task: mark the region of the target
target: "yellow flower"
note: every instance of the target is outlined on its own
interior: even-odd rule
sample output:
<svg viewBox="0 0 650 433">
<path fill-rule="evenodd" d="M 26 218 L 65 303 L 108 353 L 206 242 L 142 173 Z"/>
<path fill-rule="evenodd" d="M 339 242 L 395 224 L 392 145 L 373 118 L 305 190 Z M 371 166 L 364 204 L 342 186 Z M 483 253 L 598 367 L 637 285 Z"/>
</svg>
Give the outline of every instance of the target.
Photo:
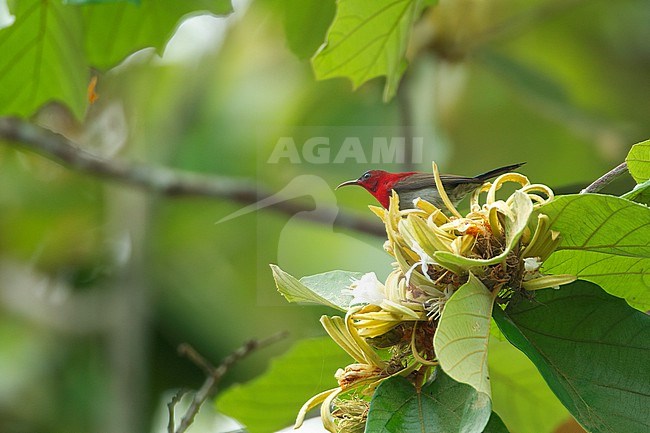
<svg viewBox="0 0 650 433">
<path fill-rule="evenodd" d="M 573 276 L 545 276 L 525 271 L 525 263 L 531 263 L 529 259 L 536 259 L 540 265 L 557 247 L 560 241 L 559 233 L 551 230 L 548 216 L 541 214 L 537 215 L 537 224 L 533 228 L 530 222 L 536 208 L 553 199 L 552 189 L 540 184 L 531 184 L 525 176 L 515 173 L 508 173 L 500 176 L 492 183 L 487 183 L 473 193 L 470 200 L 470 212 L 463 217 L 448 198 L 441 184 L 435 163 L 434 172 L 437 185 L 449 216 L 432 204 L 420 199 L 415 204 L 415 209 L 399 210 L 399 197 L 393 192 L 388 210 L 372 206 L 371 210 L 380 217 L 386 226 L 388 241 L 384 248 L 396 259 L 398 267 L 408 284 L 429 295 L 428 304 L 440 306 L 451 292 L 464 283 L 466 275 L 470 270 L 477 275 L 489 289 L 523 289 L 533 290 L 565 284 L 574 280 Z M 505 200 L 498 200 L 496 196 L 499 189 L 507 182 L 519 184 L 520 188 L 515 191 Z M 482 193 L 486 193 L 485 202 L 481 203 L 480 198 Z M 438 309 L 428 310 L 434 315 L 440 314 Z"/>
<path fill-rule="evenodd" d="M 301 425 L 307 412 L 321 404 L 321 418 L 325 428 L 332 433 L 362 433 L 368 410 L 367 398 L 382 381 L 395 374 L 425 380 L 437 363 L 432 338 L 446 303 L 457 289 L 466 283 L 470 271 L 493 293 L 506 297 L 514 291 L 555 287 L 576 280 L 574 275 L 543 276 L 540 272 L 542 264 L 559 245 L 561 234 L 550 229 L 550 221 L 546 215 L 535 213 L 536 208 L 553 199 L 553 191 L 545 185 L 531 183 L 521 174 L 507 173 L 481 186 L 471 196 L 469 214 L 462 216 L 447 197 L 434 162 L 433 167 L 437 187 L 446 206 L 444 211 L 421 199 L 416 200 L 414 209 L 400 210 L 398 194 L 393 192 L 388 209 L 371 206 L 371 210 L 385 223 L 387 236 L 384 249 L 395 258 L 394 269 L 383 284 L 374 273 L 365 274 L 345 290 L 352 297 L 345 318 L 321 316 L 321 323 L 331 338 L 356 361 L 335 373 L 339 386 L 315 395 L 302 406 L 296 421 L 296 428 Z M 497 191 L 507 182 L 518 184 L 519 188 L 504 200 L 497 199 Z M 381 357 L 377 349 L 384 350 Z"/>
</svg>

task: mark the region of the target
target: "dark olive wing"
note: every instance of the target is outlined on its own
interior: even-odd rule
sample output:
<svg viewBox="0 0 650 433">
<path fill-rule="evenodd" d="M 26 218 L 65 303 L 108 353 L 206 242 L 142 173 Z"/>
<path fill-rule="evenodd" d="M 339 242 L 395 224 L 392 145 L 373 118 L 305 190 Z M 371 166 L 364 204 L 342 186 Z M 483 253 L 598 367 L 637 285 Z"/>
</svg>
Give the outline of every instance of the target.
<svg viewBox="0 0 650 433">
<path fill-rule="evenodd" d="M 526 163 L 519 163 L 494 169 L 474 177 L 468 177 L 453 175 L 440 175 L 443 184 L 450 188 L 462 184 L 480 184 L 488 180 L 508 172 L 513 171 L 520 167 Z M 435 184 L 435 180 L 433 174 L 429 173 L 416 173 L 401 180 L 396 185 L 404 190 L 415 190 L 430 186 Z"/>
<path fill-rule="evenodd" d="M 403 190 L 416 190 L 434 185 L 435 185 L 435 179 L 433 174 L 425 173 L 416 173 L 397 182 L 396 187 Z M 452 175 L 440 175 L 442 182 L 447 186 L 452 187 L 459 184 L 476 183 L 481 183 L 474 178 Z"/>
</svg>

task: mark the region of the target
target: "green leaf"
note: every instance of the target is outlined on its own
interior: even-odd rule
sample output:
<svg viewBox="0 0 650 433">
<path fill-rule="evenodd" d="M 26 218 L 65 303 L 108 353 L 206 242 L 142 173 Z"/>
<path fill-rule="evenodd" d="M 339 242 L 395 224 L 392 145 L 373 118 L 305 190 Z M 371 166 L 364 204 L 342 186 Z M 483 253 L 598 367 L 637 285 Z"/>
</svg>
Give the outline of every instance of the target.
<svg viewBox="0 0 650 433">
<path fill-rule="evenodd" d="M 453 432 L 478 433 L 483 432 L 491 413 L 489 398 L 484 394 L 476 392 L 472 387 L 456 382 L 438 369 L 434 380 L 419 391 L 406 379 L 398 376 L 383 381 L 376 390 L 371 401 L 365 432 L 380 433 L 424 433 Z M 493 421 L 492 432 L 497 432 L 498 421 Z"/>
<path fill-rule="evenodd" d="M 499 414 L 511 431 L 519 433 L 553 433 L 569 416 L 568 412 L 549 388 L 535 366 L 524 354 L 509 343 L 491 338 L 489 343 L 488 362 L 490 374 L 492 393 L 492 409 Z"/>
<path fill-rule="evenodd" d="M 87 5 L 83 7 L 85 28 L 86 30 L 85 47 L 90 64 L 99 68 L 109 68 L 120 62 L 129 55 L 138 50 L 149 47 L 153 47 L 160 53 L 182 19 L 191 14 L 196 15 L 203 12 L 218 15 L 228 14 L 232 10 L 229 0 L 142 0 L 140 5 L 124 2 Z"/>
<path fill-rule="evenodd" d="M 556 251 L 544 264 L 541 272 L 551 274 L 570 274 L 578 276 L 580 279 L 590 281 L 597 284 L 607 292 L 615 296 L 626 299 L 631 305 L 642 311 L 650 310 L 650 258 L 643 258 L 611 255 L 588 251 Z"/>
<path fill-rule="evenodd" d="M 512 299 L 505 312 L 498 308 L 494 310 L 494 317 L 505 336 L 533 361 L 552 390 L 577 420 L 591 433 L 644 433 L 650 430 L 650 397 L 648 375 L 650 368 L 650 317 L 629 307 L 624 301 L 608 294 L 592 283 L 577 280 L 559 290 L 546 289 L 538 291 L 532 300 L 519 297 Z"/>
<path fill-rule="evenodd" d="M 517 244 L 522 235 L 530 217 L 533 211 L 533 204 L 526 194 L 520 191 L 515 191 L 513 201 L 509 214 L 505 215 L 505 225 L 506 247 L 502 253 L 490 259 L 474 259 L 456 255 L 450 252 L 444 251 L 439 251 L 433 254 L 434 260 L 442 266 L 453 269 L 459 267 L 466 270 L 477 267 L 497 264 L 505 260 L 508 255 Z"/>
<path fill-rule="evenodd" d="M 498 341 L 504 341 L 506 340 L 495 321 L 492 319 L 490 323 L 490 334 L 492 338 L 497 340 Z"/>
<path fill-rule="evenodd" d="M 261 376 L 243 385 L 235 385 L 219 395 L 216 402 L 218 410 L 244 423 L 250 433 L 266 433 L 277 430 L 293 423 L 302 405 L 315 394 L 324 390 L 338 386 L 334 376 L 335 371 L 350 363 L 350 357 L 344 352 L 328 337 L 298 341 L 290 351 L 272 361 L 268 371 Z"/>
<path fill-rule="evenodd" d="M 646 141 L 636 144 L 632 147 L 626 158 L 628 169 L 630 173 L 637 183 L 642 183 L 650 179 L 650 140 L 646 140 Z"/>
<path fill-rule="evenodd" d="M 17 2 L 11 12 L 16 16 L 13 25 L 0 29 L 0 80 L 3 84 L 3 90 L 0 94 L 0 115 L 29 116 L 45 103 L 52 101 L 60 101 L 67 105 L 77 118 L 82 117 L 85 107 L 90 64 L 102 68 L 112 67 L 129 55 L 142 48 L 153 46 L 160 51 L 173 32 L 182 17 L 200 11 L 224 14 L 231 10 L 228 0 L 191 0 L 178 2 L 171 0 L 142 0 L 141 6 L 135 1 L 90 3 L 83 6 L 66 5 L 58 1 L 22 0 Z"/>
<path fill-rule="evenodd" d="M 559 197 L 552 202 L 540 208 L 538 212 L 546 214 L 551 218 L 551 228 L 560 232 L 562 236 L 559 248 L 544 264 L 544 272 L 554 274 L 568 273 L 599 284 L 609 293 L 624 298 L 634 306 L 643 309 L 650 305 L 648 266 L 650 262 L 650 210 L 645 206 L 620 198 L 605 195 L 585 194 Z"/>
<path fill-rule="evenodd" d="M 437 329 L 434 336 L 434 348 L 436 355 L 443 370 L 456 381 L 469 384 L 476 390 L 489 396 L 491 395 L 487 360 L 487 353 L 490 331 L 490 322 L 494 298 L 489 290 L 485 287 L 481 281 L 470 273 L 468 282 L 459 288 L 446 303 Z"/>
<path fill-rule="evenodd" d="M 496 412 L 492 412 L 488 424 L 484 427 L 483 433 L 509 433 L 508 429 L 502 420 Z"/>
<path fill-rule="evenodd" d="M 650 205 L 650 179 L 644 182 L 636 185 L 634 189 L 623 195 L 620 197 L 622 198 L 646 205 L 646 206 Z"/>
<path fill-rule="evenodd" d="M 82 22 L 79 8 L 63 5 L 58 1 L 22 0 L 14 3 L 12 12 L 15 16 L 15 22 L 10 26 L 0 30 L 0 78 L 3 87 L 0 93 L 0 115 L 14 115 L 26 117 L 32 114 L 44 103 L 55 100 L 65 102 L 77 117 L 81 117 L 85 106 L 86 87 L 89 78 L 82 46 Z"/>
<path fill-rule="evenodd" d="M 347 311 L 349 305 L 353 295 L 345 294 L 342 291 L 351 285 L 352 281 L 360 279 L 364 273 L 343 271 L 333 271 L 306 277 L 304 277 L 299 280 L 285 272 L 275 265 L 270 265 L 278 291 L 290 302 L 307 303 L 314 303 L 328 306 L 343 311 Z"/>
<path fill-rule="evenodd" d="M 589 251 L 633 257 L 650 258 L 650 210 L 645 206 L 620 198 L 606 195 L 590 194 L 579 194 L 562 196 L 539 208 L 537 212 L 545 214 L 550 217 L 552 229 L 560 232 L 562 237 L 559 250 L 572 250 Z"/>
<path fill-rule="evenodd" d="M 394 95 L 405 66 L 405 52 L 413 24 L 422 10 L 421 0 L 339 0 L 336 15 L 327 35 L 327 41 L 311 61 L 318 80 L 336 77 L 348 77 L 356 88 L 370 79 L 380 76 L 387 76 L 383 99 L 390 100 Z"/>
<path fill-rule="evenodd" d="M 292 52 L 300 59 L 305 59 L 312 56 L 323 42 L 328 28 L 333 20 L 336 8 L 334 0 L 273 0 L 272 3 L 278 8 L 283 20 L 284 29 L 288 45 Z"/>
</svg>

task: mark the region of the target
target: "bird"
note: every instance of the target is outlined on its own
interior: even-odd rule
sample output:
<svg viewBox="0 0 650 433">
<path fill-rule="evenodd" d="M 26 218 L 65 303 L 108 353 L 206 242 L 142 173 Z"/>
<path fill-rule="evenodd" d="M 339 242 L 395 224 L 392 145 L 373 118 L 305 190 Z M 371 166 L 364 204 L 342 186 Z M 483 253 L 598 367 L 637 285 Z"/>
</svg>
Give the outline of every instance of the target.
<svg viewBox="0 0 650 433">
<path fill-rule="evenodd" d="M 433 173 L 409 172 L 393 173 L 381 170 L 368 170 L 357 179 L 344 182 L 338 185 L 335 189 L 347 186 L 356 185 L 365 188 L 384 208 L 388 209 L 391 195 L 393 190 L 397 192 L 399 197 L 399 206 L 401 210 L 414 208 L 414 200 L 420 198 L 429 202 L 435 206 L 442 209 L 444 205 L 435 184 L 435 179 Z M 519 163 L 498 168 L 473 177 L 467 177 L 455 175 L 440 175 L 443 186 L 451 202 L 456 205 L 467 195 L 485 182 L 500 175 L 517 169 L 526 163 Z"/>
</svg>

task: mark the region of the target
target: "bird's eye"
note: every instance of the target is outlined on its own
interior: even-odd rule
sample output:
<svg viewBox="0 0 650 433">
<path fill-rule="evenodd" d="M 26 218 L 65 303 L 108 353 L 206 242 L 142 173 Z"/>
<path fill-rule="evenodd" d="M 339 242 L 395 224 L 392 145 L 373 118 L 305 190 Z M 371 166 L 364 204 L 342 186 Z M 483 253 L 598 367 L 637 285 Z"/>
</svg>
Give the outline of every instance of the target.
<svg viewBox="0 0 650 433">
<path fill-rule="evenodd" d="M 363 174 L 361 178 L 363 180 L 367 180 L 371 177 L 371 173 L 369 172 L 367 172 Z"/>
</svg>

